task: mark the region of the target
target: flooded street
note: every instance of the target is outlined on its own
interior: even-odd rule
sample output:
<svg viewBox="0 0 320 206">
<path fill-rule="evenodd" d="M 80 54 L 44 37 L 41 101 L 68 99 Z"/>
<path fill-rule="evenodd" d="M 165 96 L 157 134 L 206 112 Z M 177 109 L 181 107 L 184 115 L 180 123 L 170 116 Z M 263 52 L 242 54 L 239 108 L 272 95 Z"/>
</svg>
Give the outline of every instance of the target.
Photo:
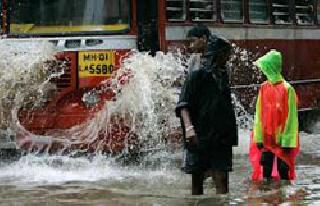
<svg viewBox="0 0 320 206">
<path fill-rule="evenodd" d="M 316 124 L 312 134 L 301 133 L 301 152 L 297 162 L 297 180 L 291 185 L 274 182 L 270 185 L 254 184 L 250 181 L 251 169 L 248 158 L 249 130 L 240 129 L 239 147 L 234 148 L 233 171 L 230 175 L 230 195 L 216 195 L 210 178 L 205 179 L 205 195 L 191 196 L 191 177 L 180 171 L 183 154 L 181 150 L 169 151 L 163 137 L 171 134 L 179 128 L 179 121 L 173 114 L 177 99 L 177 88 L 173 88 L 183 77 L 186 61 L 181 54 L 158 54 L 154 57 L 141 53 L 135 53 L 124 62 L 124 68 L 130 68 L 135 77 L 126 85 L 115 85 L 117 101 L 102 102 L 101 110 L 96 115 L 79 125 L 63 130 L 55 130 L 40 135 L 36 135 L 26 130 L 19 120 L 21 108 L 34 109 L 45 108 L 48 93 L 52 85 L 50 79 L 62 74 L 42 73 L 48 69 L 41 64 L 55 52 L 48 44 L 28 43 L 26 48 L 2 44 L 3 50 L 10 50 L 10 57 L 0 52 L 3 56 L 1 64 L 4 72 L 0 74 L 0 93 L 1 101 L 0 108 L 2 131 L 6 134 L 13 131 L 21 136 L 20 145 L 29 141 L 26 154 L 17 161 L 8 163 L 0 162 L 0 205 L 42 205 L 97 205 L 126 206 L 141 205 L 145 206 L 190 205 L 256 205 L 267 203 L 274 205 L 284 204 L 320 205 L 320 137 L 317 133 L 320 127 Z M 107 127 L 114 114 L 128 120 L 127 129 L 139 136 L 138 143 L 140 151 L 145 151 L 145 155 L 133 163 L 129 161 L 129 164 L 99 154 L 104 150 L 100 145 L 112 146 L 112 142 L 106 142 L 107 138 L 100 138 L 100 134 L 109 131 Z M 83 143 L 88 144 L 95 143 L 94 157 L 73 157 L 69 154 L 61 155 Z M 243 128 L 249 128 L 252 124 L 252 116 L 248 114 L 233 94 L 238 124 Z M 50 147 L 58 142 L 63 146 L 50 156 Z M 85 95 L 96 94 L 89 91 L 83 95 L 81 102 L 85 100 Z M 131 146 L 126 143 L 125 152 L 131 150 Z M 75 107 L 83 102 L 70 104 Z M 34 121 L 30 116 L 27 123 Z M 92 89 L 97 93 L 102 91 Z M 88 150 L 78 150 L 84 153 Z"/>
<path fill-rule="evenodd" d="M 190 176 L 181 172 L 178 163 L 182 156 L 182 153 L 174 153 L 159 152 L 148 156 L 137 166 L 120 166 L 115 161 L 99 156 L 92 159 L 53 156 L 49 157 L 38 157 L 30 155 L 24 157 L 19 160 L 8 165 L 2 165 L 0 169 L 0 205 L 113 205 L 117 206 L 144 205 L 244 205 L 257 205 L 264 203 L 276 205 L 283 203 L 302 205 L 318 205 L 320 201 L 320 157 L 319 144 L 320 136 L 301 133 L 301 146 L 302 150 L 297 163 L 297 180 L 291 185 L 278 185 L 274 183 L 270 185 L 256 185 L 250 182 L 250 174 L 251 170 L 246 152 L 247 148 L 244 140 L 235 150 L 234 161 L 234 170 L 230 176 L 230 194 L 226 196 L 215 195 L 215 191 L 209 178 L 205 182 L 205 195 L 195 196 L 190 195 L 191 181 Z M 240 139 L 247 138 L 248 132 L 242 131 Z"/>
</svg>

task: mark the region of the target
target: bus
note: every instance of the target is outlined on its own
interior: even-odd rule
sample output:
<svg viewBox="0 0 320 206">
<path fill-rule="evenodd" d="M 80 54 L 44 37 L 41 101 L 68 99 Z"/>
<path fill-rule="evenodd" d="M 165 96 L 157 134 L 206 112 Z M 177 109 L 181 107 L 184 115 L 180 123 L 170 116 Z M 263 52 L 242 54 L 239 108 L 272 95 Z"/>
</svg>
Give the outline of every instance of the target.
<svg viewBox="0 0 320 206">
<path fill-rule="evenodd" d="M 82 123 L 97 111 L 87 107 L 82 107 L 83 96 L 88 90 L 96 87 L 101 82 L 109 78 L 120 66 L 121 57 L 133 49 L 141 51 L 149 51 L 152 55 L 157 51 L 169 52 L 179 49 L 183 51 L 185 47 L 187 30 L 200 23 L 209 27 L 212 32 L 224 36 L 232 41 L 240 50 L 239 64 L 233 65 L 231 83 L 234 93 L 247 110 L 252 113 L 259 85 L 264 79 L 253 68 L 251 62 L 270 49 L 276 49 L 282 52 L 284 60 L 283 71 L 284 77 L 294 86 L 299 97 L 299 111 L 304 112 L 316 111 L 320 106 L 320 2 L 311 0 L 180 0 L 97 0 L 93 1 L 85 0 L 0 0 L 1 10 L 1 29 L 2 39 L 8 41 L 26 42 L 38 40 L 51 42 L 59 51 L 56 62 L 51 63 L 56 68 L 64 64 L 66 73 L 55 80 L 58 91 L 57 95 L 43 108 L 32 111 L 35 121 L 28 121 L 29 110 L 21 110 L 19 117 L 21 124 L 28 130 L 37 135 L 44 135 L 48 130 L 61 129 L 67 129 Z M 118 147 L 118 151 L 123 150 L 123 145 Z M 68 62 L 61 65 L 61 61 Z M 112 95 L 105 98 L 112 99 Z"/>
<path fill-rule="evenodd" d="M 6 41 L 18 46 L 33 41 L 49 42 L 53 44 L 58 52 L 55 59 L 45 63 L 52 73 L 63 74 L 49 80 L 57 86 L 52 90 L 52 94 L 41 105 L 25 104 L 18 112 L 19 123 L 32 135 L 30 140 L 26 137 L 29 133 L 19 132 L 4 139 L 15 140 L 19 147 L 27 150 L 34 146 L 36 150 L 41 146 L 50 144 L 50 151 L 60 151 L 64 146 L 57 143 L 52 143 L 52 139 L 48 138 L 48 132 L 66 130 L 82 124 L 92 117 L 102 108 L 105 101 L 114 101 L 115 97 L 114 91 L 110 89 L 102 94 L 90 92 L 104 81 L 110 78 L 120 66 L 121 58 L 126 55 L 129 51 L 138 47 L 137 2 L 128 0 L 97 0 L 93 1 L 81 0 L 1 0 L 1 26 L 2 42 Z M 98 131 L 98 137 L 86 144 L 73 144 L 71 149 L 86 149 L 92 152 L 96 149 L 98 142 L 101 143 L 102 151 L 110 153 L 119 153 L 125 148 L 124 137 L 136 139 L 135 134 L 129 134 L 128 125 L 113 124 L 111 129 L 117 134 L 106 133 L 105 131 Z M 6 129 L 10 123 L 5 120 L 8 111 L 1 111 L 3 118 L 1 122 L 2 136 L 8 133 Z M 8 110 L 13 109 L 8 106 Z M 144 26 L 140 25 L 140 29 Z"/>
<path fill-rule="evenodd" d="M 259 85 L 264 79 L 253 69 L 252 62 L 272 48 L 280 51 L 283 55 L 283 72 L 285 79 L 289 81 L 295 88 L 299 98 L 300 124 L 303 129 L 309 123 L 307 120 L 316 115 L 320 105 L 320 43 L 319 39 L 320 31 L 320 2 L 311 0 L 205 0 L 168 0 L 163 3 L 161 11 L 165 11 L 165 28 L 162 48 L 168 50 L 173 49 L 184 44 L 186 33 L 194 24 L 201 23 L 207 25 L 213 33 L 220 34 L 231 40 L 241 49 L 240 54 L 238 59 L 240 64 L 234 65 L 231 72 L 232 74 L 231 82 L 233 90 L 236 94 L 237 98 L 251 114 L 254 112 L 257 93 Z"/>
</svg>

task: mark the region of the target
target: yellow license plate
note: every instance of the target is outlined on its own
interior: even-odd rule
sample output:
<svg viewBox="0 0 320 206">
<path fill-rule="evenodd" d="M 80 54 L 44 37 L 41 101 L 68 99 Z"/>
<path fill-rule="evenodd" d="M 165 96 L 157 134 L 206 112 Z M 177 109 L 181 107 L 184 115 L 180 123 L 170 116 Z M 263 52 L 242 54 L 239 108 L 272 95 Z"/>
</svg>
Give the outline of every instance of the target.
<svg viewBox="0 0 320 206">
<path fill-rule="evenodd" d="M 79 78 L 93 77 L 96 76 L 110 76 L 114 68 L 115 62 L 115 56 L 114 52 L 110 51 L 87 51 L 85 52 L 79 52 L 78 57 L 79 74 Z"/>
</svg>

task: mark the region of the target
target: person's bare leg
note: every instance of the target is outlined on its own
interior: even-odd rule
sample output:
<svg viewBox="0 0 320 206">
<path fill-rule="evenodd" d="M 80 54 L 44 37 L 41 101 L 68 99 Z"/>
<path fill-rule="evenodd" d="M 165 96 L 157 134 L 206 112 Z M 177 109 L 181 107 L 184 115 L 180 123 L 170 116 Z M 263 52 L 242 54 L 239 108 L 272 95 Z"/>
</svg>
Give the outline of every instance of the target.
<svg viewBox="0 0 320 206">
<path fill-rule="evenodd" d="M 219 194 L 224 194 L 229 193 L 229 175 L 227 171 L 216 171 L 215 174 L 216 193 Z"/>
<path fill-rule="evenodd" d="M 204 177 L 203 173 L 194 173 L 196 174 L 192 174 L 192 195 L 202 195 L 203 193 L 203 181 Z"/>
</svg>

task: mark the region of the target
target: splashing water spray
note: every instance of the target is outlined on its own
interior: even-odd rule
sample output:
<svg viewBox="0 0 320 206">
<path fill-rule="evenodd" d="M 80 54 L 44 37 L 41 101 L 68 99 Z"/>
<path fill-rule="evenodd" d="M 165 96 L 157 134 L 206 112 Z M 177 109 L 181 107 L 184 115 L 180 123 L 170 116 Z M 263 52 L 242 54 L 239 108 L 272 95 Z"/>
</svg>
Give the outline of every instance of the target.
<svg viewBox="0 0 320 206">
<path fill-rule="evenodd" d="M 123 153 L 128 154 L 164 150 L 168 148 L 175 149 L 180 147 L 181 134 L 179 121 L 174 115 L 174 110 L 186 72 L 186 64 L 190 60 L 179 52 L 165 54 L 159 51 L 155 57 L 139 52 L 133 51 L 123 58 L 121 68 L 109 79 L 104 81 L 97 87 L 83 94 L 82 101 L 87 107 L 91 106 L 96 111 L 93 116 L 83 123 L 64 130 L 50 130 L 41 135 L 37 135 L 27 130 L 21 123 L 19 119 L 19 113 L 23 109 L 30 110 L 43 107 L 57 89 L 51 80 L 65 74 L 64 69 L 54 73 L 50 72 L 50 64 L 45 63 L 55 59 L 56 49 L 49 43 L 36 41 L 23 44 L 11 44 L 4 42 L 0 42 L 0 51 L 0 130 L 16 134 L 17 146 L 28 152 L 42 152 L 49 153 L 53 151 L 58 154 L 69 154 L 74 152 L 93 153 Z M 248 52 L 239 48 L 234 45 L 235 52 L 228 64 L 231 69 L 232 84 L 237 83 L 234 77 L 239 77 L 241 69 L 252 67 L 248 59 Z M 238 99 L 239 94 L 235 92 L 232 96 L 237 116 L 238 127 L 251 129 L 252 117 L 244 108 Z M 32 122 L 32 114 L 27 119 Z M 101 102 L 100 106 L 94 106 Z"/>
</svg>

